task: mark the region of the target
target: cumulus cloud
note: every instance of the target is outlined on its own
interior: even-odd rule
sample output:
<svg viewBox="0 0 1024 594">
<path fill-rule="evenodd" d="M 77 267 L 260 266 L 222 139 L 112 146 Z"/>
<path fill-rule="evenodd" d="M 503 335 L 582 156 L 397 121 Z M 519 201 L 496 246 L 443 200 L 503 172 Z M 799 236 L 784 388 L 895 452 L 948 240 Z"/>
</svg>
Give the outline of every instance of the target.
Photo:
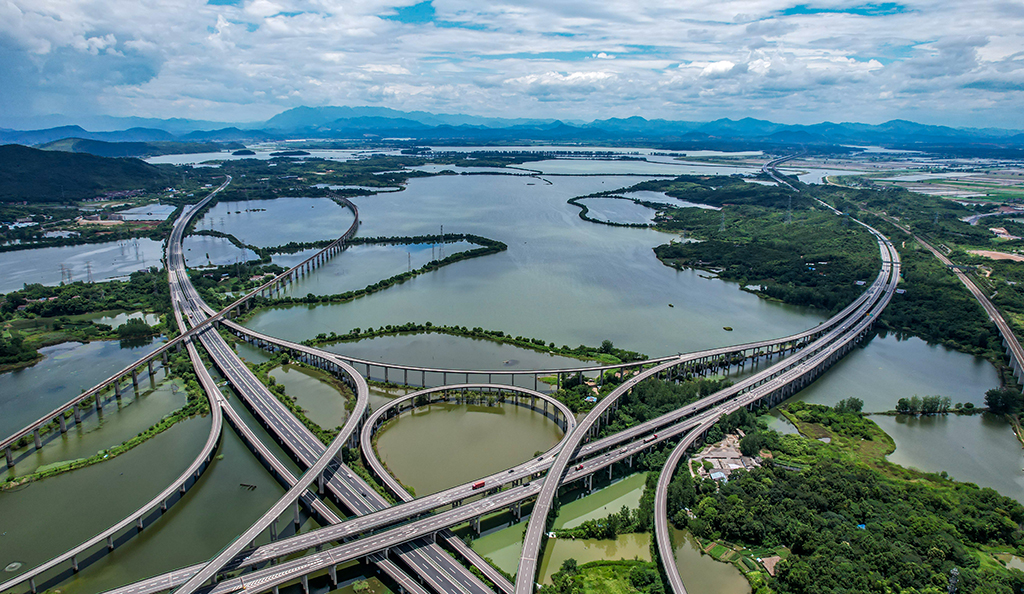
<svg viewBox="0 0 1024 594">
<path fill-rule="evenodd" d="M 752 115 L 784 121 L 839 119 L 878 121 L 892 117 L 1024 127 L 1024 8 L 1007 0 L 908 0 L 884 11 L 844 0 L 822 0 L 812 3 L 778 0 L 651 0 L 640 4 L 625 0 L 518 0 L 514 3 L 483 3 L 467 0 L 436 0 L 416 19 L 402 17 L 418 0 L 246 0 L 230 5 L 211 5 L 202 0 L 0 0 L 0 100 L 7 116 L 53 113 L 196 117 L 218 120 L 256 120 L 297 105 L 371 105 L 492 115 L 576 118 L 641 115 L 701 119 Z"/>
</svg>

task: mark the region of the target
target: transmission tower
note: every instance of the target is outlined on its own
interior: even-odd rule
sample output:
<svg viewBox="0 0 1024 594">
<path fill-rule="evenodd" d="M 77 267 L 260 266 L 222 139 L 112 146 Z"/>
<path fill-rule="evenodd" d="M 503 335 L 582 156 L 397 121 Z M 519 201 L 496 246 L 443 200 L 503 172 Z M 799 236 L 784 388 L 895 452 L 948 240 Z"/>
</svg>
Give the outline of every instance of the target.
<svg viewBox="0 0 1024 594">
<path fill-rule="evenodd" d="M 92 269 L 91 262 L 92 261 L 87 261 L 86 263 L 87 275 L 87 282 L 91 284 L 93 283 Z"/>
<path fill-rule="evenodd" d="M 786 222 L 787 225 L 792 222 L 792 196 L 791 193 L 788 197 L 787 209 Z"/>
<path fill-rule="evenodd" d="M 959 570 L 955 566 L 950 572 L 949 582 L 948 589 L 948 594 L 956 594 L 958 589 L 959 575 Z"/>
</svg>

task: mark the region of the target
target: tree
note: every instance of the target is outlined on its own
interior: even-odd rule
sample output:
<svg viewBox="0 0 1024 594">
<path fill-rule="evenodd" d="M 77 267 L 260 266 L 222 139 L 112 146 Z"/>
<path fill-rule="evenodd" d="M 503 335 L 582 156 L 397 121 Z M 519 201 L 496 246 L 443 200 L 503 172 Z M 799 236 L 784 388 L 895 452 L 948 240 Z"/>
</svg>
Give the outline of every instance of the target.
<svg viewBox="0 0 1024 594">
<path fill-rule="evenodd" d="M 156 334 L 156 331 L 141 318 L 131 318 L 117 328 L 118 337 L 122 340 L 128 340 L 146 337 Z"/>
<path fill-rule="evenodd" d="M 570 557 L 563 561 L 561 566 L 560 571 L 568 575 L 575 575 L 579 573 L 578 564 L 576 559 Z"/>
<path fill-rule="evenodd" d="M 834 406 L 834 410 L 839 413 L 861 413 L 863 406 L 863 400 L 855 397 L 851 397 L 846 399 L 841 400 Z"/>
<path fill-rule="evenodd" d="M 897 401 L 895 409 L 897 413 L 905 414 L 909 414 L 911 412 L 910 401 L 906 398 L 901 398 Z"/>
<path fill-rule="evenodd" d="M 756 457 L 765 446 L 765 438 L 761 433 L 757 432 L 755 433 L 748 434 L 741 439 L 739 443 L 741 453 L 745 456 L 752 457 Z"/>
<path fill-rule="evenodd" d="M 607 354 L 611 354 L 614 346 L 612 341 L 607 339 L 602 341 L 600 349 L 601 352 Z"/>
<path fill-rule="evenodd" d="M 1009 414 L 1021 411 L 1024 400 L 1024 395 L 1009 387 L 993 389 L 986 392 L 985 401 L 991 412 L 999 414 Z"/>
</svg>

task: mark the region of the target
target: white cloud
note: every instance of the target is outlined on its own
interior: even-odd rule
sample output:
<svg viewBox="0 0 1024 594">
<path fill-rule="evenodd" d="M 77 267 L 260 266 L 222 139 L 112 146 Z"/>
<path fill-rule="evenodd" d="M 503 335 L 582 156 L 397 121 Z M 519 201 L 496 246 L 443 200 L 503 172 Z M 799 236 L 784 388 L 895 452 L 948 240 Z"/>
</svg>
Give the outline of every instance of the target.
<svg viewBox="0 0 1024 594">
<path fill-rule="evenodd" d="M 385 74 L 390 75 L 408 75 L 412 73 L 409 70 L 399 65 L 391 64 L 367 64 L 360 67 L 364 70 L 371 73 Z"/>
<path fill-rule="evenodd" d="M 642 3 L 624 0 L 518 0 L 514 3 L 434 0 L 435 23 L 402 23 L 386 17 L 416 0 L 246 0 L 238 6 L 213 6 L 201 0 L 0 0 L 0 103 L 7 114 L 69 112 L 240 120 L 259 119 L 295 105 L 382 104 L 393 108 L 456 111 L 493 115 L 577 118 L 640 115 L 700 119 L 753 115 L 785 121 L 840 119 L 878 121 L 894 117 L 1024 127 L 1024 8 L 1006 0 L 906 0 L 892 14 L 873 16 L 842 11 L 855 4 L 845 0 L 821 0 L 811 4 L 794 0 L 652 0 Z M 785 15 L 797 4 L 835 11 Z"/>
</svg>

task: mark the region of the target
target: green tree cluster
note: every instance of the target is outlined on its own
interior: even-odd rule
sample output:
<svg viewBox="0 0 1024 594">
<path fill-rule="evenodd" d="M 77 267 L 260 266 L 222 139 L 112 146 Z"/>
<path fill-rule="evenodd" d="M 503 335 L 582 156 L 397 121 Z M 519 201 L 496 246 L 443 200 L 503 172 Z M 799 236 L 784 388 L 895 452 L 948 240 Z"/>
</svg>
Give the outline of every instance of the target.
<svg viewBox="0 0 1024 594">
<path fill-rule="evenodd" d="M 921 397 L 915 395 L 910 398 L 900 398 L 897 402 L 895 409 L 897 413 L 914 415 L 921 414 L 925 415 L 945 413 L 949 411 L 952 405 L 952 401 L 949 397 L 932 395 Z"/>
<path fill-rule="evenodd" d="M 999 414 L 1015 414 L 1020 412 L 1024 407 L 1024 395 L 1019 391 L 1010 387 L 1002 387 L 1004 388 L 992 389 L 986 392 L 985 401 L 991 412 Z"/>
</svg>

